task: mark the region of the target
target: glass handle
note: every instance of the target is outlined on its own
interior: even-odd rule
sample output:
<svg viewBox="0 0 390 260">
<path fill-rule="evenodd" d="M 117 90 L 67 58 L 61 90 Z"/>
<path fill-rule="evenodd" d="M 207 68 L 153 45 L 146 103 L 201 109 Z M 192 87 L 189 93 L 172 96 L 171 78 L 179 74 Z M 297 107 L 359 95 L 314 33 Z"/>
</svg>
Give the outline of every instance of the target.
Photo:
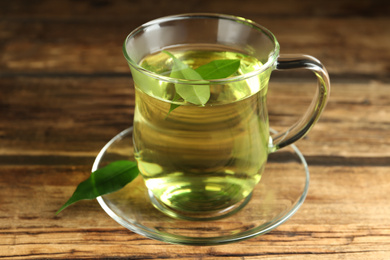
<svg viewBox="0 0 390 260">
<path fill-rule="evenodd" d="M 273 152 L 298 140 L 305 136 L 317 121 L 319 118 L 326 104 L 330 91 L 330 82 L 328 73 L 320 61 L 313 57 L 306 55 L 280 55 L 277 61 L 276 70 L 304 69 L 311 70 L 316 75 L 318 84 L 315 95 L 311 104 L 302 118 L 286 131 L 272 136 L 273 143 L 270 147 L 270 152 Z"/>
</svg>

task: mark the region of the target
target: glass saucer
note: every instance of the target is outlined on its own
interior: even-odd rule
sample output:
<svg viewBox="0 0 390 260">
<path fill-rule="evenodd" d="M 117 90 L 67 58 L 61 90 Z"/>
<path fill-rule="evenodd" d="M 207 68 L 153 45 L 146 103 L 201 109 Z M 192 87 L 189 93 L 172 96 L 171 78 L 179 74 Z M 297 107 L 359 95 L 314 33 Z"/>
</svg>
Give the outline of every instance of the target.
<svg viewBox="0 0 390 260">
<path fill-rule="evenodd" d="M 195 221 L 175 219 L 164 214 L 155 208 L 150 201 L 147 188 L 140 176 L 119 191 L 106 195 L 97 198 L 98 202 L 110 217 L 129 230 L 149 238 L 175 244 L 192 245 L 212 245 L 229 243 L 251 238 L 267 233 L 282 224 L 294 214 L 302 204 L 307 194 L 309 183 L 309 173 L 306 161 L 303 156 L 294 144 L 270 155 L 264 172 L 260 182 L 253 191 L 252 197 L 246 206 L 236 213 L 230 216 L 221 219 L 209 221 Z M 118 160 L 134 160 L 132 142 L 132 128 L 128 128 L 117 135 L 106 144 L 97 156 L 92 169 L 94 171 L 108 163 Z"/>
</svg>

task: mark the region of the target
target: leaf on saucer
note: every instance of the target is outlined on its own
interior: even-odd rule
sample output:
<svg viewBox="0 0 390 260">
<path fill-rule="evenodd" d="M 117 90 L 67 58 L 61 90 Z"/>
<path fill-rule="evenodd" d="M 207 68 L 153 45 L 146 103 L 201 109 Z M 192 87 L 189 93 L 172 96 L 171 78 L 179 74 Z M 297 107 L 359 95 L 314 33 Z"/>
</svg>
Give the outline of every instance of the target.
<svg viewBox="0 0 390 260">
<path fill-rule="evenodd" d="M 80 183 L 71 197 L 56 213 L 57 216 L 60 212 L 64 209 L 70 205 L 78 201 L 88 199 L 94 199 L 100 196 L 117 191 L 136 178 L 139 172 L 136 162 L 123 160 L 121 161 L 116 161 L 110 164 L 91 173 L 90 177 L 86 180 Z"/>
</svg>

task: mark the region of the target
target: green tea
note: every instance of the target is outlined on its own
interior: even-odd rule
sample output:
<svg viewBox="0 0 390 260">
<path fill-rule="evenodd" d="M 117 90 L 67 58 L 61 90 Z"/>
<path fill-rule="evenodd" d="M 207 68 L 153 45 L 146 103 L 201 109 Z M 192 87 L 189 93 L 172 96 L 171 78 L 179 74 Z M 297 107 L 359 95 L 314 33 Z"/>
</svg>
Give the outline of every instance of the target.
<svg viewBox="0 0 390 260">
<path fill-rule="evenodd" d="M 162 81 L 150 82 L 134 77 L 136 92 L 136 107 L 134 121 L 134 146 L 138 166 L 148 188 L 158 200 L 173 209 L 191 212 L 206 212 L 222 210 L 239 202 L 248 196 L 259 181 L 267 158 L 269 133 L 266 106 L 266 95 L 270 69 L 258 75 L 227 84 L 223 83 L 210 85 L 210 98 L 206 104 L 202 106 L 192 104 L 181 99 L 175 99 L 175 84 Z M 210 50 L 186 46 L 188 47 L 168 50 L 191 68 L 196 68 L 213 60 L 220 59 L 241 59 L 240 68 L 234 76 L 238 76 L 260 68 L 263 64 L 253 57 L 232 51 Z M 169 77 L 172 69 L 172 59 L 162 52 L 144 57 L 140 65 L 148 70 Z M 180 106 L 169 113 L 172 102 Z M 151 84 L 146 86 L 140 84 Z"/>
</svg>

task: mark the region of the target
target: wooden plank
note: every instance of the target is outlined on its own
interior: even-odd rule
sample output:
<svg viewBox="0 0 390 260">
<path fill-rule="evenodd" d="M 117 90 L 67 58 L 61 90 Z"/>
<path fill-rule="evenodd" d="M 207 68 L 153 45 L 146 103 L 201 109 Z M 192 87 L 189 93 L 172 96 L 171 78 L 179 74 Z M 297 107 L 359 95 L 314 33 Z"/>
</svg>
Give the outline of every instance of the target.
<svg viewBox="0 0 390 260">
<path fill-rule="evenodd" d="M 290 16 L 299 17 L 303 16 L 308 17 L 341 17 L 362 16 L 366 17 L 375 16 L 387 16 L 390 11 L 388 1 L 382 0 L 371 1 L 367 0 L 360 1 L 346 0 L 341 1 L 333 0 L 315 3 L 309 0 L 295 1 L 283 0 L 277 1 L 259 2 L 255 0 L 249 0 L 243 1 L 238 5 L 236 1 L 232 0 L 199 1 L 195 0 L 189 0 L 185 2 L 176 0 L 168 3 L 164 1 L 147 2 L 143 3 L 123 0 L 111 1 L 74 1 L 70 0 L 53 2 L 48 0 L 39 0 L 34 2 L 19 0 L 12 1 L 2 1 L 0 4 L 0 14 L 2 17 L 15 19 L 91 19 L 96 20 L 96 15 L 101 19 L 128 19 L 131 17 L 136 17 L 140 20 L 147 20 L 165 15 L 181 13 L 196 12 L 209 12 L 233 14 L 247 16 L 276 16 L 281 17 Z"/>
<path fill-rule="evenodd" d="M 5 54 L 0 57 L 0 76 L 25 75 L 34 74 L 38 75 L 75 74 L 95 74 L 110 75 L 115 74 L 126 75 L 129 70 L 122 53 L 121 46 L 128 33 L 142 23 L 137 20 L 124 21 L 116 20 L 95 20 L 63 22 L 55 20 L 50 22 L 39 20 L 28 21 L 10 20 L 0 20 L 1 36 L 0 51 Z M 281 44 L 281 53 L 305 53 L 316 57 L 322 61 L 333 76 L 338 78 L 343 77 L 352 79 L 361 77 L 366 78 L 372 77 L 389 81 L 389 73 L 388 61 L 390 57 L 390 29 L 388 25 L 390 21 L 390 17 L 348 18 L 279 18 L 259 17 L 255 20 L 272 30 Z M 362 37 L 366 35 L 375 35 L 375 41 L 370 37 Z"/>
<path fill-rule="evenodd" d="M 368 158 L 373 164 L 390 165 L 390 152 L 389 148 L 390 138 L 388 134 L 390 130 L 390 112 L 388 108 L 390 99 L 389 84 L 372 81 L 358 84 L 337 82 L 333 84 L 328 104 L 320 120 L 305 139 L 298 141 L 297 145 L 311 163 L 319 163 L 330 164 L 334 163 L 338 164 L 343 163 L 354 165 L 360 165 L 367 161 L 361 158 Z M 314 88 L 313 83 L 275 83 L 271 82 L 268 104 L 270 116 L 270 125 L 281 132 L 298 120 L 299 116 L 303 114 L 310 102 L 313 92 L 310 87 Z"/>
<path fill-rule="evenodd" d="M 134 91 L 130 78 L 43 78 L 21 78 L 14 79 L 2 79 L 0 85 L 2 101 L 0 107 L 1 111 L 0 134 L 3 140 L 0 149 L 0 153 L 4 156 L 10 155 L 20 158 L 24 156 L 35 156 L 36 160 L 43 162 L 36 156 L 71 156 L 77 160 L 76 156 L 87 157 L 96 156 L 97 152 L 115 135 L 132 124 L 132 119 L 134 104 Z M 5 158 L 2 163 L 5 163 L 13 158 Z"/>
<path fill-rule="evenodd" d="M 0 132 L 2 142 L 0 149 L 0 164 L 19 164 L 23 162 L 27 164 L 90 164 L 104 144 L 118 133 L 131 125 L 134 106 L 134 91 L 130 77 L 64 77 L 42 78 L 18 77 L 0 79 L 1 109 Z M 389 84 L 375 81 L 359 83 L 335 82 L 332 86 L 331 96 L 322 118 L 305 139 L 296 143 L 310 163 L 334 163 L 365 164 L 364 157 L 369 158 L 374 165 L 388 165 L 390 152 L 390 116 L 388 108 L 390 99 Z M 271 127 L 279 131 L 285 130 L 297 121 L 310 104 L 316 86 L 314 76 L 312 82 L 282 81 L 271 79 L 268 102 Z"/>
<path fill-rule="evenodd" d="M 95 256 L 140 258 L 195 259 L 200 257 L 222 259 L 229 257 L 279 257 L 284 256 L 308 258 L 314 254 L 328 258 L 340 257 L 368 259 L 372 256 L 382 256 L 390 252 L 390 209 L 386 192 L 390 187 L 390 177 L 387 167 L 359 167 L 353 168 L 342 166 L 331 167 L 323 166 L 311 167 L 311 185 L 307 199 L 301 209 L 288 221 L 268 234 L 232 245 L 192 247 L 168 244 L 148 239 L 124 229 L 106 215 L 96 202 L 90 201 L 80 202 L 67 209 L 57 217 L 53 214 L 72 192 L 77 184 L 88 176 L 88 168 L 71 166 L 40 166 L 30 167 L 8 166 L 3 168 L 0 177 L 0 202 L 2 206 L 0 210 L 0 256 L 4 258 L 91 258 Z"/>
</svg>

